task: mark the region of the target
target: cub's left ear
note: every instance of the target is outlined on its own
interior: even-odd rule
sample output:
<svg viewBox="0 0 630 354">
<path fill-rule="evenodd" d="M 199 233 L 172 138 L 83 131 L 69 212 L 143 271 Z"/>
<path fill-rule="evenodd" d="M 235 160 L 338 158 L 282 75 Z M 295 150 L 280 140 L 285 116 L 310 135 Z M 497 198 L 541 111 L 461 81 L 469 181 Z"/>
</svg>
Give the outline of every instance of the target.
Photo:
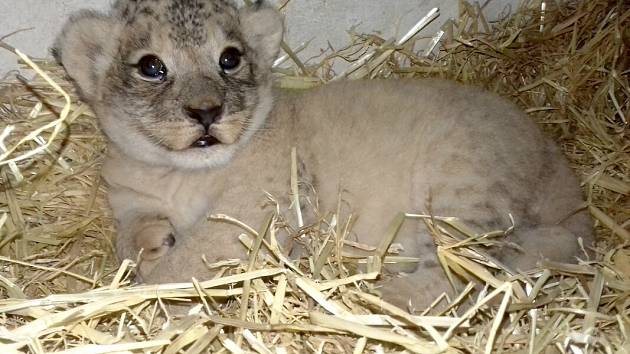
<svg viewBox="0 0 630 354">
<path fill-rule="evenodd" d="M 239 19 L 243 36 L 248 45 L 255 50 L 265 67 L 271 67 L 279 52 L 281 42 L 284 30 L 282 17 L 280 13 L 264 1 L 258 1 L 252 5 L 243 7 L 239 11 Z"/>
</svg>

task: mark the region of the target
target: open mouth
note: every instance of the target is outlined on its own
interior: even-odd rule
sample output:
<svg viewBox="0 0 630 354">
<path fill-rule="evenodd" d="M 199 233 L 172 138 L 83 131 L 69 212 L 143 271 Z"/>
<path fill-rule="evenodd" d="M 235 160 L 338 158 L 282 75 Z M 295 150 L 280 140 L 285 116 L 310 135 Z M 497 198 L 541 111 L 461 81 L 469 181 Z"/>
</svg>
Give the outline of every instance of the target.
<svg viewBox="0 0 630 354">
<path fill-rule="evenodd" d="M 195 142 L 193 143 L 192 147 L 199 148 L 206 148 L 220 143 L 220 141 L 214 137 L 209 135 L 204 135 Z"/>
</svg>

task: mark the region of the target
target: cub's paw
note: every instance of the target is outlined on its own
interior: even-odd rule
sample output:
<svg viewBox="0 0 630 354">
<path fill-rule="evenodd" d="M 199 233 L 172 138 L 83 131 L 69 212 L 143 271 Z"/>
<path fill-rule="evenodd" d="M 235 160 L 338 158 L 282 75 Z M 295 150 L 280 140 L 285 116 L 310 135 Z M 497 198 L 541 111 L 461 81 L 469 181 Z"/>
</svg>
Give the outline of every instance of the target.
<svg viewBox="0 0 630 354">
<path fill-rule="evenodd" d="M 153 270 L 161 258 L 166 255 L 176 242 L 174 230 L 168 220 L 156 220 L 156 222 L 147 225 L 136 233 L 135 237 L 136 247 L 140 251 L 139 264 L 140 275 L 147 274 Z"/>
<path fill-rule="evenodd" d="M 117 244 L 118 255 L 122 259 L 129 258 L 127 259 L 138 260 L 138 267 L 140 279 L 141 278 L 155 268 L 160 261 L 174 246 L 176 242 L 176 235 L 174 229 L 167 218 L 149 217 L 144 217 L 137 220 L 131 228 L 126 230 L 121 230 Z"/>
</svg>

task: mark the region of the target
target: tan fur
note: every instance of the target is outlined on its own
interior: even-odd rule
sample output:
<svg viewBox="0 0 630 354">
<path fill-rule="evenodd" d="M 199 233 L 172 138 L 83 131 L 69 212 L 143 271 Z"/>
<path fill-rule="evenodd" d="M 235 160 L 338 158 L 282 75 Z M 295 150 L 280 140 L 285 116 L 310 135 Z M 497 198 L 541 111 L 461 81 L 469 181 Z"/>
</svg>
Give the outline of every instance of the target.
<svg viewBox="0 0 630 354">
<path fill-rule="evenodd" d="M 352 210 L 359 217 L 353 231 L 360 242 L 377 245 L 393 215 L 401 211 L 460 217 L 482 231 L 510 226 L 508 212 L 514 216 L 517 228 L 508 240 L 521 245 L 524 252 L 503 249 L 496 254 L 510 265 L 526 268 L 542 257 L 571 262 L 578 253 L 576 235 L 591 242 L 591 220 L 583 212 L 571 215 L 582 203 L 578 183 L 559 151 L 517 107 L 494 95 L 450 82 L 434 80 L 413 80 L 342 82 L 303 92 L 271 91 L 269 68 L 278 48 L 278 17 L 265 6 L 222 12 L 207 19 L 208 39 L 160 56 L 172 64 L 175 79 L 170 87 L 154 97 L 149 84 L 131 82 L 139 88 L 131 92 L 120 85 L 130 80 L 120 64 L 125 58 L 108 56 L 100 61 L 112 63 L 104 76 L 101 69 L 84 69 L 90 46 L 73 45 L 74 29 L 70 23 L 60 39 L 61 63 L 80 62 L 78 68 L 66 67 L 96 111 L 112 144 L 103 174 L 110 187 L 110 200 L 118 226 L 117 249 L 121 258 L 135 259 L 142 248 L 141 278 L 149 282 L 183 281 L 211 276 L 200 258 L 204 254 L 209 262 L 245 256 L 237 237 L 242 230 L 235 226 L 216 221 L 206 222 L 208 213 L 225 213 L 257 227 L 275 206 L 268 204 L 264 191 L 280 198 L 280 208 L 289 208 L 288 192 L 291 148 L 296 146 L 300 164 L 300 180 L 311 182 L 319 194 L 319 211 L 335 210 L 339 191 L 343 190 L 345 212 Z M 409 275 L 384 288 L 389 299 L 400 304 L 409 299 L 420 306 L 449 287 L 436 259 L 434 242 L 419 221 L 407 221 L 396 242 L 403 243 L 405 256 L 420 257 L 423 261 Z M 239 17 L 243 42 L 235 44 L 248 48 L 246 69 L 234 75 L 244 75 L 247 68 L 255 88 L 247 90 L 228 84 L 229 78 L 211 73 L 217 62 L 209 61 L 200 53 L 219 53 L 227 45 L 223 28 Z M 223 100 L 225 114 L 209 130 L 222 144 L 201 149 L 188 147 L 204 133 L 201 126 L 181 115 L 181 105 L 191 99 Z M 108 49 L 117 40 L 123 54 L 138 55 L 125 49 L 126 33 L 123 29 L 118 39 L 91 38 Z M 177 44 L 154 26 L 150 38 L 160 37 L 163 49 Z M 241 109 L 230 113 L 230 91 L 244 95 L 232 105 Z M 115 13 L 97 19 L 120 24 Z M 126 26 L 136 26 L 151 21 L 143 18 Z M 309 211 L 306 218 L 312 222 L 318 217 Z M 209 5 L 225 1 L 199 1 Z M 127 2 L 117 2 L 118 12 Z M 140 51 L 159 51 L 151 46 Z"/>
</svg>

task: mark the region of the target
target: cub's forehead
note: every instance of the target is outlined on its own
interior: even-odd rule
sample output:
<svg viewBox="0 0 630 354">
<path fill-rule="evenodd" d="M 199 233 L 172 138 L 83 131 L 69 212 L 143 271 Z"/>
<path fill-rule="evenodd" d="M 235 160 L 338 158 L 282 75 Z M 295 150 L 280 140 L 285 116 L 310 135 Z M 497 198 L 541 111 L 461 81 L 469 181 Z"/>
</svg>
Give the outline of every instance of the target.
<svg viewBox="0 0 630 354">
<path fill-rule="evenodd" d="M 231 32 L 238 23 L 237 10 L 232 2 L 225 0 L 118 0 L 114 6 L 114 15 L 127 24 L 145 24 L 150 27 L 157 25 L 162 30 L 168 31 L 168 36 L 176 43 L 183 46 L 188 45 L 200 45 L 207 41 L 209 23 L 216 23 L 227 32 Z"/>
</svg>

